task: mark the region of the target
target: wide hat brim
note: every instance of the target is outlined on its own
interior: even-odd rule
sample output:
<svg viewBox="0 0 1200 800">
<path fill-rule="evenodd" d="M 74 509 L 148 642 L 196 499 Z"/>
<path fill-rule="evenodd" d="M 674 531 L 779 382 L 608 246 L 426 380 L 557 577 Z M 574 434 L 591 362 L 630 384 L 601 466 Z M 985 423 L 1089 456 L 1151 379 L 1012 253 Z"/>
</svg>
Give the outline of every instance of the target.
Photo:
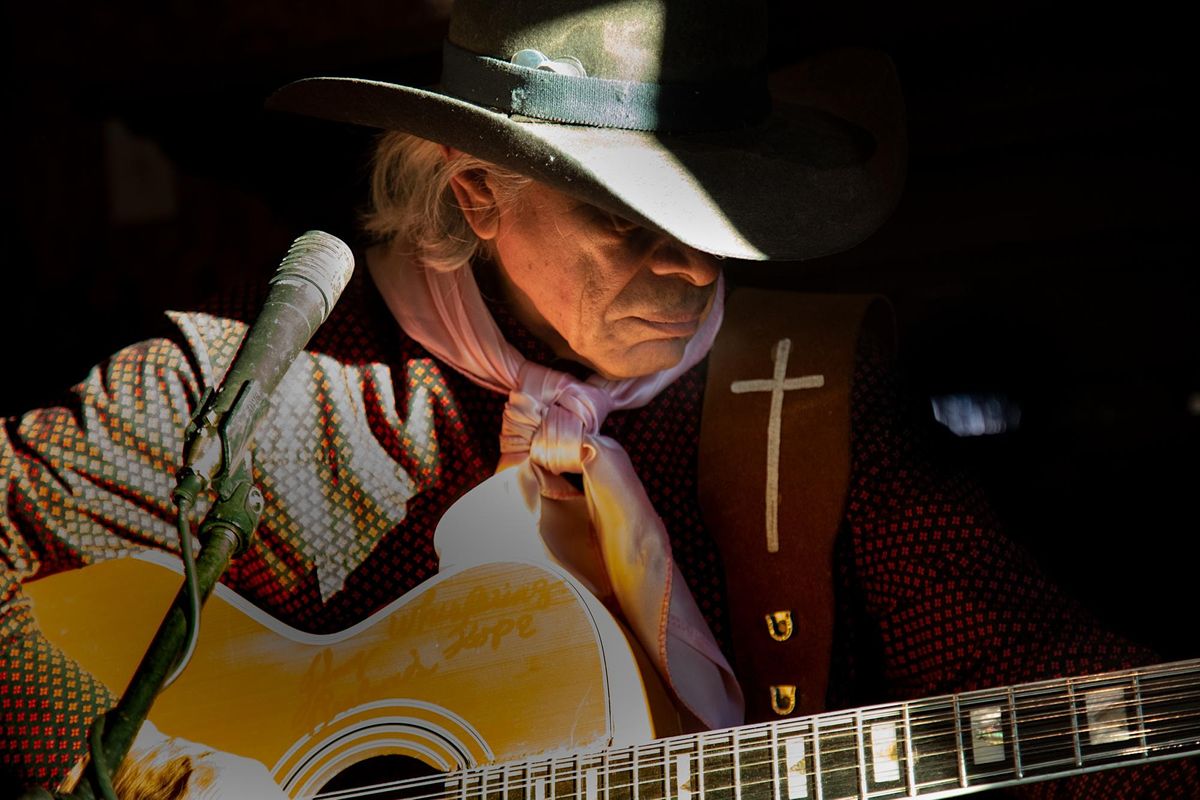
<svg viewBox="0 0 1200 800">
<path fill-rule="evenodd" d="M 857 244 L 881 226 L 898 200 L 906 167 L 903 103 L 893 64 L 882 52 L 860 49 L 844 49 L 821 54 L 771 77 L 772 110 L 762 122 L 734 130 L 677 134 L 551 123 L 490 110 L 431 88 L 344 77 L 307 78 L 285 86 L 268 98 L 267 108 L 365 126 L 402 131 L 445 144 L 515 171 L 638 223 L 666 233 L 695 248 L 721 256 L 752 260 L 801 260 L 839 252 Z"/>
</svg>

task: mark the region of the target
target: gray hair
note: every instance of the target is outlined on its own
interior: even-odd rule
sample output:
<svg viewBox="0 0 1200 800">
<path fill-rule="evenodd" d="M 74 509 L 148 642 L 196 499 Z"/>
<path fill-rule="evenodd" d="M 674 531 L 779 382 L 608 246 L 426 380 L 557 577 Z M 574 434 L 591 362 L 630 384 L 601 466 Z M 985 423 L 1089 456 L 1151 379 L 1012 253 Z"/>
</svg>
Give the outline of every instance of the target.
<svg viewBox="0 0 1200 800">
<path fill-rule="evenodd" d="M 498 206 L 502 208 L 512 204 L 532 179 L 462 152 L 446 158 L 440 144 L 398 131 L 390 131 L 380 136 L 374 151 L 370 191 L 370 208 L 363 218 L 364 229 L 373 236 L 399 247 L 429 268 L 448 272 L 468 264 L 482 250 L 490 256 L 490 242 L 480 241 L 467 222 L 450 185 L 453 176 L 472 170 L 482 170 L 492 176 Z"/>
</svg>

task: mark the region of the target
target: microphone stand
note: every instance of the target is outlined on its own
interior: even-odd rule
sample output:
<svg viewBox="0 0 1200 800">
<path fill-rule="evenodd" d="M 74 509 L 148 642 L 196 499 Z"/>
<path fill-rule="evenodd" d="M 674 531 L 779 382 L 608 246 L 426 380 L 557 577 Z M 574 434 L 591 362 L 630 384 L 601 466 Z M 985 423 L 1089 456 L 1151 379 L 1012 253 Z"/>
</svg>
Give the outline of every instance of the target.
<svg viewBox="0 0 1200 800">
<path fill-rule="evenodd" d="M 253 483 L 249 447 L 255 430 L 268 407 L 268 398 L 294 359 L 329 313 L 353 273 L 354 256 L 344 242 L 322 231 L 309 231 L 295 240 L 270 282 L 272 287 L 262 312 L 248 331 L 218 390 L 208 389 L 184 434 L 184 457 L 172 498 L 178 509 L 180 552 L 185 568 L 185 582 L 115 708 L 96 718 L 90 736 L 91 756 L 86 770 L 74 792 L 56 797 L 75 800 L 117 800 L 109 778 L 125 758 L 157 695 L 186 667 L 197 637 L 200 608 L 235 557 L 247 549 L 264 507 L 263 495 Z M 197 531 L 202 547 L 193 564 L 191 552 L 190 515 L 198 495 L 211 485 L 219 495 Z M 39 787 L 28 790 L 19 800 L 43 800 L 56 796 Z"/>
<path fill-rule="evenodd" d="M 186 608 L 192 603 L 189 589 L 186 585 L 179 592 L 121 698 L 113 708 L 96 719 L 91 736 L 92 752 L 86 771 L 72 793 L 51 795 L 43 790 L 24 795 L 21 800 L 50 797 L 74 800 L 115 799 L 110 779 L 126 755 L 164 682 L 175 667 L 187 642 Z M 204 518 L 199 530 L 202 545 L 195 562 L 196 582 L 201 603 L 206 600 L 233 558 L 247 549 L 264 505 L 262 494 L 251 480 L 250 457 L 248 453 L 237 468 L 214 480 L 219 496 Z M 181 486 L 192 476 L 181 476 Z M 179 513 L 187 513 L 182 505 Z"/>
</svg>

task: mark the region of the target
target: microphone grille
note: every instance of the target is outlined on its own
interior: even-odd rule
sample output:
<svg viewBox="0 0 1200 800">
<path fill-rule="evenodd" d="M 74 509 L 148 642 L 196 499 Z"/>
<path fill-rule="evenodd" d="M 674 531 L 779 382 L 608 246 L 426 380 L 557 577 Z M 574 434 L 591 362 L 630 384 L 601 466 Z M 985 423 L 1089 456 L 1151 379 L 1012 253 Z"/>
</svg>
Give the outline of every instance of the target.
<svg viewBox="0 0 1200 800">
<path fill-rule="evenodd" d="M 324 302 L 324 310 L 320 320 L 326 319 L 352 276 L 354 268 L 354 256 L 349 246 L 338 237 L 320 230 L 310 230 L 300 235 L 293 241 L 269 283 L 290 282 L 299 279 L 312 285 L 318 289 Z"/>
</svg>

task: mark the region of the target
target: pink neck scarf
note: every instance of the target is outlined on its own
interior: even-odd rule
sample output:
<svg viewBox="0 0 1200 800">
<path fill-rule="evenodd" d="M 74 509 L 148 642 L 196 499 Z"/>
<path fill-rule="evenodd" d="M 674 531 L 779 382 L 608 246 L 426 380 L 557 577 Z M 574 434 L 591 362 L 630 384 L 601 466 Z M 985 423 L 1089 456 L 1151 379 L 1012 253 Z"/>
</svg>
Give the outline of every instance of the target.
<svg viewBox="0 0 1200 800">
<path fill-rule="evenodd" d="M 501 428 L 501 457 L 496 474 L 462 497 L 444 515 L 434 536 L 442 568 L 493 561 L 553 558 L 599 596 L 614 595 L 626 619 L 667 684 L 694 715 L 711 728 L 741 724 L 744 702 L 734 674 L 721 652 L 672 558 L 668 535 L 621 445 L 598 432 L 610 411 L 643 406 L 708 353 L 723 317 L 723 291 L 718 284 L 712 308 L 675 368 L 635 379 L 607 380 L 595 375 L 584 381 L 525 359 L 503 336 L 485 304 L 469 266 L 448 273 L 425 269 L 391 251 L 375 250 L 367 261 L 374 280 L 402 330 L 441 360 L 481 386 L 508 395 Z M 582 473 L 582 496 L 561 474 Z"/>
</svg>

